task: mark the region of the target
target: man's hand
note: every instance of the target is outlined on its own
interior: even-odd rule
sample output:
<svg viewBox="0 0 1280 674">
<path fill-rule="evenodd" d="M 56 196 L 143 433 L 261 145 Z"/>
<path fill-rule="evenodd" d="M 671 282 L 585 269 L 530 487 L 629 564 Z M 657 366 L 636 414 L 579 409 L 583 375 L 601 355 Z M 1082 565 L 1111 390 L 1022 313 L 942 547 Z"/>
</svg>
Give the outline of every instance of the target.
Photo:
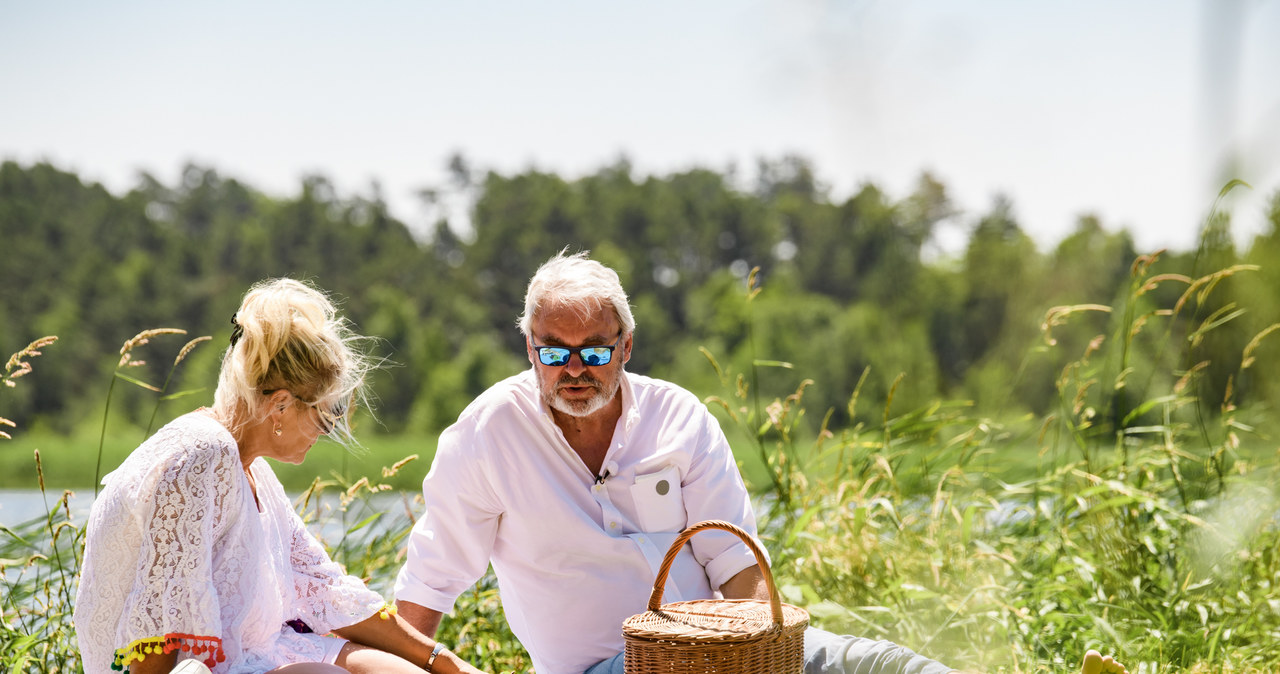
<svg viewBox="0 0 1280 674">
<path fill-rule="evenodd" d="M 768 588 L 762 570 L 757 566 L 751 566 L 739 572 L 723 584 L 719 589 L 723 597 L 727 599 L 755 599 L 769 601 Z"/>
</svg>

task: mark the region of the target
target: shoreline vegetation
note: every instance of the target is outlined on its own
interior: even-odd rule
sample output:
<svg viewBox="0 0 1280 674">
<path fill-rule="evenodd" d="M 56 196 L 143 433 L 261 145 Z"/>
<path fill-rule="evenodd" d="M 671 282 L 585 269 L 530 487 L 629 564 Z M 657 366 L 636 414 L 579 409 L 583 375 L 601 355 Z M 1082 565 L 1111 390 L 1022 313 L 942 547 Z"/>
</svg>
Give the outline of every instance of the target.
<svg viewBox="0 0 1280 674">
<path fill-rule="evenodd" d="M 1113 653 L 1134 672 L 1280 670 L 1280 570 L 1276 446 L 1258 425 L 1271 411 L 1237 405 L 1235 382 L 1278 365 L 1258 357 L 1280 329 L 1271 325 L 1250 337 L 1230 372 L 1194 357 L 1194 348 L 1239 315 L 1235 304 L 1213 304 L 1231 278 L 1257 269 L 1237 264 L 1197 277 L 1152 271 L 1157 256 L 1139 256 L 1118 305 L 1065 305 L 1047 310 L 1036 349 L 1078 348 L 1054 376 L 1058 404 L 1048 416 L 1001 419 L 981 415 L 966 401 L 939 401 L 900 410 L 892 388 L 876 416 L 860 416 L 861 380 L 846 404 L 851 423 L 834 428 L 831 411 L 806 408 L 807 378 L 790 391 L 774 394 L 757 385 L 766 370 L 791 370 L 791 363 L 757 359 L 745 371 L 726 370 L 709 349 L 702 354 L 722 386 L 705 400 L 723 421 L 759 499 L 761 534 L 785 600 L 804 606 L 824 628 L 891 639 L 957 667 L 988 672 L 1060 671 L 1074 668 L 1088 648 Z M 0 527 L 0 563 L 5 569 L 0 665 L 7 671 L 78 672 L 70 607 L 83 540 L 82 524 L 63 500 L 39 519 Z M 296 504 L 311 525 L 340 533 L 324 537 L 335 559 L 383 593 L 389 592 L 416 503 L 410 490 L 399 508 L 373 507 L 374 495 L 392 491 L 406 473 L 418 479 L 430 456 L 402 438 L 361 458 L 343 458 L 347 477 L 326 475 L 311 459 L 303 466 L 315 476 Z M 440 636 L 479 666 L 494 671 L 528 671 L 528 657 L 505 626 L 492 574 L 463 596 Z M 126 344 L 111 380 L 149 390 L 157 405 L 188 396 L 131 375 L 134 351 L 156 348 L 144 333 Z M 83 462 L 87 452 L 52 446 L 33 452 L 40 488 L 60 463 Z M 6 383 L 22 384 L 12 372 L 39 374 L 40 358 L 57 358 L 56 343 L 45 342 L 11 358 Z M 105 454 L 120 441 L 112 429 L 109 392 L 97 446 Z M 1203 399 L 1200 381 L 1221 374 L 1227 383 L 1223 399 Z M 752 276 L 747 285 L 744 313 L 748 324 L 759 291 Z M 201 344 L 199 337 L 181 348 L 172 369 Z M 1145 397 L 1124 397 L 1141 380 Z M 1105 315 L 1102 332 L 1087 321 Z"/>
<path fill-rule="evenodd" d="M 757 503 L 760 533 L 785 601 L 805 607 L 822 628 L 893 640 L 963 670 L 1012 673 L 1074 670 L 1089 648 L 1114 654 L 1134 673 L 1280 671 L 1280 418 L 1280 192 L 1270 202 L 1271 229 L 1238 254 L 1226 216 L 1210 208 L 1197 251 L 1138 254 L 1126 233 L 1110 234 L 1090 215 L 1049 255 L 1039 254 L 1004 200 L 976 220 L 962 257 L 926 261 L 925 248 L 939 223 L 957 218 L 942 185 L 926 174 L 913 194 L 895 202 L 871 184 L 835 203 L 801 158 L 761 163 L 757 186 L 738 190 L 732 177 L 705 170 L 636 179 L 626 161 L 573 181 L 532 170 L 513 176 L 470 169 L 459 157 L 454 189 L 428 195 L 468 201 L 472 232 L 461 238 L 445 219 L 418 235 L 388 217 L 377 196 L 340 199 L 324 178 L 307 178 L 298 198 L 277 199 L 193 165 L 172 188 L 148 176 L 123 198 L 48 165 L 0 164 L 0 238 L 7 246 L 0 293 L 0 354 L 15 350 L 0 379 L 0 482 L 44 491 L 48 510 L 25 522 L 0 521 L 0 671 L 81 672 L 70 616 L 85 526 L 61 489 L 88 492 L 155 427 L 203 403 L 228 331 L 225 307 L 250 283 L 271 274 L 309 276 L 348 300 L 348 313 L 396 359 L 374 377 L 380 417 L 359 419 L 364 452 L 348 453 L 322 442 L 301 467 L 273 466 L 337 561 L 388 594 L 438 433 L 476 393 L 527 365 L 511 325 L 528 272 L 570 240 L 624 274 L 645 340 L 628 369 L 676 381 L 702 396 L 724 427 Z M 478 666 L 496 672 L 527 672 L 530 660 L 506 627 L 491 574 L 460 599 L 439 636 Z"/>
</svg>

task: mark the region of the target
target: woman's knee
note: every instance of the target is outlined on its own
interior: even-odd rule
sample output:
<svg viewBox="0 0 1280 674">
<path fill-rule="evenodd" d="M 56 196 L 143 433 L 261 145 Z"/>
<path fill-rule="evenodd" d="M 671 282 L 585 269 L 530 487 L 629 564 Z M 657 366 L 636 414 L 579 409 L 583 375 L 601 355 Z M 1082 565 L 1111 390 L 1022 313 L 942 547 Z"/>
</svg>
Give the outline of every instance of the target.
<svg viewBox="0 0 1280 674">
<path fill-rule="evenodd" d="M 347 674 L 347 670 L 332 664 L 313 662 L 315 663 L 295 663 L 279 667 L 270 671 L 268 674 Z"/>
<path fill-rule="evenodd" d="M 336 662 L 348 672 L 355 674 L 390 674 L 394 673 L 413 674 L 421 674 L 422 668 L 396 655 L 378 649 L 347 642 L 343 647 Z"/>
</svg>

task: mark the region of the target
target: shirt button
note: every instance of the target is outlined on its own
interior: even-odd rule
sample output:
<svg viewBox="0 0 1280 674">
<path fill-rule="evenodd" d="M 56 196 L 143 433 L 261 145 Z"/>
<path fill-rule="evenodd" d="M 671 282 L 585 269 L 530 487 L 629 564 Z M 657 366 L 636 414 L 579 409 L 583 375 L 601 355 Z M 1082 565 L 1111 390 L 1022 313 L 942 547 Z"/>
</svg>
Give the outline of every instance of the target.
<svg viewBox="0 0 1280 674">
<path fill-rule="evenodd" d="M 615 528 L 618 526 L 617 523 L 618 522 L 611 522 L 610 524 L 610 528 Z"/>
</svg>

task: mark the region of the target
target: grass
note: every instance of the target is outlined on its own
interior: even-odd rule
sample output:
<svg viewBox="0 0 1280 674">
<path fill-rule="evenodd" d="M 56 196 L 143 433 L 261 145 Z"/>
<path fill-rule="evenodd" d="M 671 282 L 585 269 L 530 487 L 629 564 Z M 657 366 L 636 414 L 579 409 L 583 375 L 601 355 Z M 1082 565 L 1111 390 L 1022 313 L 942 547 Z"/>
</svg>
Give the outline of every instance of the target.
<svg viewBox="0 0 1280 674">
<path fill-rule="evenodd" d="M 1228 268 L 1203 277 L 1151 276 L 1151 256 L 1136 261 L 1128 291 L 1116 307 L 1059 307 L 1048 310 L 1039 357 L 1054 358 L 1059 405 L 1047 415 L 1001 420 L 982 417 L 967 401 L 940 401 L 918 409 L 898 410 L 891 395 L 879 416 L 831 429 L 826 411 L 813 415 L 805 407 L 805 379 L 786 392 L 758 391 L 756 372 L 725 373 L 710 352 L 707 360 L 721 375 L 722 389 L 707 401 L 720 416 L 759 500 L 761 530 L 783 598 L 808 609 L 815 625 L 895 641 L 957 667 L 992 672 L 1058 671 L 1074 667 L 1089 647 L 1118 654 L 1132 671 L 1280 671 L 1280 600 L 1279 453 L 1259 424 L 1268 411 L 1238 404 L 1231 385 L 1220 398 L 1206 398 L 1204 379 L 1214 373 L 1234 382 L 1255 368 L 1276 368 L 1251 358 L 1259 342 L 1280 337 L 1274 325 L 1246 338 L 1241 357 L 1226 365 L 1200 359 L 1198 340 L 1230 326 L 1235 309 L 1213 293 L 1225 279 L 1250 269 Z M 367 436 L 368 454 L 356 456 L 322 444 L 302 468 L 278 467 L 287 485 L 301 493 L 297 506 L 342 564 L 385 594 L 390 589 L 435 439 Z M 78 671 L 69 607 L 83 532 L 74 516 L 61 506 L 32 521 L 0 529 L 0 564 L 5 570 L 0 666 L 7 671 Z M 440 637 L 489 671 L 527 671 L 529 658 L 505 626 L 491 574 L 460 599 L 455 617 L 445 621 Z M 1 458 L 21 443 L 38 444 L 45 463 L 41 474 L 30 464 L 5 464 L 32 479 L 83 479 L 100 443 L 108 467 L 141 439 L 136 428 L 60 440 L 42 434 L 7 442 Z M 1177 287 L 1167 304 L 1153 300 L 1152 287 Z"/>
<path fill-rule="evenodd" d="M 1233 306 L 1210 293 L 1224 279 L 1250 270 L 1235 266 L 1200 278 L 1151 276 L 1152 256 L 1137 260 L 1121 317 L 1098 336 L 1086 331 L 1082 350 L 1064 359 L 1056 385 L 1062 405 L 1050 415 L 1011 426 L 976 416 L 964 401 L 895 413 L 890 398 L 880 419 L 859 420 L 844 430 L 808 420 L 803 403 L 806 380 L 789 394 L 773 398 L 752 388 L 753 374 L 722 375 L 724 394 L 710 400 L 740 437 L 755 442 L 770 484 L 761 529 L 787 600 L 808 607 L 815 622 L 830 629 L 895 640 L 958 667 L 987 671 L 1050 671 L 1072 666 L 1088 647 L 1114 652 L 1142 671 L 1279 671 L 1280 601 L 1276 479 L 1280 470 L 1275 446 L 1236 405 L 1230 385 L 1222 400 L 1203 399 L 1201 382 L 1219 363 L 1204 362 L 1195 348 L 1206 335 L 1229 324 Z M 1044 337 L 1051 351 L 1069 348 L 1054 341 L 1050 331 L 1087 312 L 1060 306 L 1047 312 Z M 1273 325 L 1252 336 L 1229 380 L 1256 366 L 1250 351 L 1275 330 Z M 1181 289 L 1171 307 L 1151 302 L 1149 292 L 1165 282 Z M 1155 368 L 1168 368 L 1167 384 L 1137 388 L 1137 381 L 1156 381 Z M 991 458 L 1016 460 L 1019 467 L 993 474 Z M 801 438 L 805 426 L 818 428 L 809 441 Z"/>
<path fill-rule="evenodd" d="M 273 469 L 289 493 L 298 493 L 308 488 L 315 478 L 355 480 L 362 476 L 379 474 L 381 469 L 408 457 L 416 456 L 412 463 L 383 482 L 396 490 L 417 491 L 433 458 L 438 436 L 423 434 L 367 434 L 359 436 L 362 448 L 350 450 L 322 439 L 311 451 L 301 466 L 273 463 Z M 99 432 L 92 423 L 70 434 L 62 434 L 41 430 L 20 434 L 0 450 L 0 489 L 32 489 L 36 487 L 33 452 L 36 448 L 52 459 L 44 467 L 46 484 L 56 492 L 66 488 L 77 491 L 92 490 Z M 144 439 L 144 428 L 113 419 L 103 442 L 103 466 L 108 469 L 119 464 Z M 741 437 L 733 437 L 731 443 L 745 480 L 752 492 L 761 493 L 771 489 L 768 469 L 753 443 Z M 981 468 L 987 478 L 1017 481 L 1034 477 L 1037 463 L 1032 440 L 1027 440 L 1032 451 L 1017 451 Z M 906 451 L 899 459 L 905 475 L 927 476 L 936 466 L 926 453 Z M 816 475 L 835 474 L 840 458 L 832 454 L 809 469 Z M 878 431 L 871 431 L 861 435 L 862 444 L 880 444 Z M 800 432 L 795 442 L 800 445 L 813 444 L 813 432 Z M 1032 435 L 1034 429 L 1026 421 L 1016 420 L 1010 424 L 1025 427 L 1021 435 Z"/>
</svg>

